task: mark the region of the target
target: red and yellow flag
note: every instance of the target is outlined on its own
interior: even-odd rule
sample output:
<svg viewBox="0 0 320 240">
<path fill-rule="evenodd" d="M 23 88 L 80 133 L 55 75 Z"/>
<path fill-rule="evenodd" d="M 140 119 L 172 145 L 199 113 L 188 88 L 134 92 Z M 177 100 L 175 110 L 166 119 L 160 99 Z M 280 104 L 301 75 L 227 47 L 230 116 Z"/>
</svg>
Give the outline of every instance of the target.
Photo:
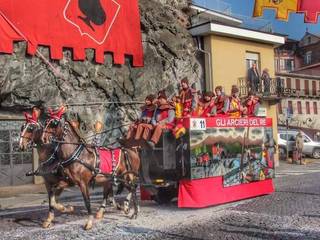
<svg viewBox="0 0 320 240">
<path fill-rule="evenodd" d="M 265 8 L 272 9 L 276 10 L 276 18 L 281 20 L 285 20 L 287 21 L 289 17 L 289 13 L 293 12 L 296 13 L 305 13 L 305 22 L 310 23 L 317 23 L 320 13 L 320 0 L 255 0 L 255 4 L 253 16 L 258 17 L 262 16 Z"/>
<path fill-rule="evenodd" d="M 284 20 L 288 20 L 289 14 L 291 12 L 297 12 L 298 8 L 298 0 L 256 0 L 255 5 L 254 13 L 253 16 L 255 17 L 259 17 L 263 15 L 263 11 L 265 8 L 274 9 L 276 10 L 276 17 L 279 19 Z"/>
</svg>

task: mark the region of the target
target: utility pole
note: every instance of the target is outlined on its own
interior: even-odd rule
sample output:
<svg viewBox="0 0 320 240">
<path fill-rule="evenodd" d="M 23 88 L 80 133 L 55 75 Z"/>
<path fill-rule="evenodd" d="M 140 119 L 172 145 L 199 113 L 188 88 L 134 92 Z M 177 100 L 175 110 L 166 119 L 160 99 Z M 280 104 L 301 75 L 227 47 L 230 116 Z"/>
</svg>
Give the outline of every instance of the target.
<svg viewBox="0 0 320 240">
<path fill-rule="evenodd" d="M 287 117 L 286 122 L 286 159 L 288 163 L 289 160 L 289 141 L 288 134 L 289 124 L 289 120 Z"/>
</svg>

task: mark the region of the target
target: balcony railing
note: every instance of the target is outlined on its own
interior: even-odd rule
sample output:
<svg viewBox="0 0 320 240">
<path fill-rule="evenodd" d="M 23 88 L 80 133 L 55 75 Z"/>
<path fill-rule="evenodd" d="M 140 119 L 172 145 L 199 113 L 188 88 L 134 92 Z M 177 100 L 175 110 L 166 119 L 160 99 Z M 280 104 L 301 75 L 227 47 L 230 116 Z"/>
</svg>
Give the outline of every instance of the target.
<svg viewBox="0 0 320 240">
<path fill-rule="evenodd" d="M 320 96 L 320 91 L 318 90 L 308 90 L 302 89 L 304 90 L 289 88 L 284 88 L 284 95 L 290 97 L 300 97 L 315 98 L 319 98 Z"/>
<path fill-rule="evenodd" d="M 261 80 L 257 87 L 256 95 L 266 99 L 266 100 L 270 99 L 271 100 L 280 99 L 284 97 L 285 90 L 284 85 L 284 80 L 283 78 L 277 77 L 278 78 L 274 78 L 270 79 L 270 83 L 269 86 L 264 84 L 265 83 Z M 240 97 L 244 97 L 248 95 L 249 91 L 252 90 L 247 78 L 238 78 L 238 85 L 240 92 Z"/>
<path fill-rule="evenodd" d="M 284 78 L 276 77 L 278 78 L 272 78 L 270 82 L 270 89 L 269 87 L 264 85 L 262 79 L 258 87 L 258 91 L 256 91 L 256 95 L 266 99 L 267 100 L 280 99 L 286 97 L 316 98 L 320 98 L 320 90 L 310 89 L 299 89 L 289 88 L 285 86 L 284 82 L 285 82 Z M 248 82 L 247 78 L 239 78 L 238 81 L 238 85 L 240 92 L 240 97 L 246 97 L 251 89 L 251 87 L 249 83 Z"/>
</svg>

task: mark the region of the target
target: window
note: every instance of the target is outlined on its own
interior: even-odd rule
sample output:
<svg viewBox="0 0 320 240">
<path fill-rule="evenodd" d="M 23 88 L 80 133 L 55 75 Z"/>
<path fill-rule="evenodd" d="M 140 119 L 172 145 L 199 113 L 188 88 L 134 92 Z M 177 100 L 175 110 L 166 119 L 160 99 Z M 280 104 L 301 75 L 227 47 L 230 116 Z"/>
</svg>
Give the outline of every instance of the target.
<svg viewBox="0 0 320 240">
<path fill-rule="evenodd" d="M 312 95 L 315 96 L 317 95 L 316 81 L 312 81 Z"/>
<path fill-rule="evenodd" d="M 311 140 L 308 136 L 304 135 L 303 134 L 303 139 L 305 143 L 311 142 Z"/>
<path fill-rule="evenodd" d="M 298 114 L 302 114 L 302 106 L 301 101 L 299 101 L 297 102 Z"/>
<path fill-rule="evenodd" d="M 310 114 L 310 103 L 308 102 L 306 102 L 306 114 Z"/>
<path fill-rule="evenodd" d="M 284 70 L 289 71 L 289 72 L 294 70 L 294 61 L 291 59 L 286 59 L 284 60 L 285 68 Z"/>
<path fill-rule="evenodd" d="M 257 68 L 260 69 L 260 54 L 258 53 L 250 52 L 246 52 L 246 63 L 247 69 L 251 68 L 254 63 L 257 64 Z"/>
<path fill-rule="evenodd" d="M 305 54 L 304 58 L 304 62 L 307 66 L 308 65 L 312 63 L 312 51 L 309 51 Z"/>
<path fill-rule="evenodd" d="M 307 80 L 305 80 L 305 95 L 309 95 L 309 81 Z"/>
<path fill-rule="evenodd" d="M 292 101 L 288 101 L 288 112 L 289 114 L 293 114 L 294 113 L 293 108 L 293 106 Z"/>
<path fill-rule="evenodd" d="M 291 89 L 291 78 L 287 78 L 286 81 L 286 85 L 287 89 Z"/>
<path fill-rule="evenodd" d="M 314 114 L 317 115 L 318 113 L 317 102 L 314 102 L 313 105 Z"/>
<path fill-rule="evenodd" d="M 282 102 L 278 103 L 278 110 L 279 114 L 283 114 L 282 107 L 282 103 L 280 103 Z"/>
<path fill-rule="evenodd" d="M 301 90 L 300 83 L 300 79 L 296 79 L 296 90 L 300 91 Z"/>
</svg>

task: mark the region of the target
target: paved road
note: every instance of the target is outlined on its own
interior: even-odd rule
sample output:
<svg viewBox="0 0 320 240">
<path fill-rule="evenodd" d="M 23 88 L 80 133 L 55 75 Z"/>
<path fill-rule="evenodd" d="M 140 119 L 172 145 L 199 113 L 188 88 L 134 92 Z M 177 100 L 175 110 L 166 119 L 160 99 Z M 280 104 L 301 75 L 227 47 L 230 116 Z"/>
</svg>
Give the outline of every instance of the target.
<svg viewBox="0 0 320 240">
<path fill-rule="evenodd" d="M 174 203 L 166 206 L 159 206 L 152 202 L 142 202 L 140 218 L 131 221 L 122 214 L 110 208 L 108 210 L 108 214 L 103 221 L 97 223 L 92 231 L 86 232 L 80 227 L 84 224 L 85 210 L 80 197 L 69 199 L 69 203 L 77 206 L 74 215 L 58 215 L 54 227 L 48 231 L 39 227 L 46 212 L 46 203 L 39 204 L 35 202 L 28 207 L 11 209 L 0 211 L 0 239 L 120 239 L 184 239 L 188 240 L 203 239 L 282 239 L 320 239 L 320 163 L 304 166 L 295 166 L 284 164 L 278 169 L 278 176 L 275 181 L 277 188 L 275 193 L 271 195 L 231 204 L 197 210 L 177 209 Z M 100 200 L 95 196 L 95 202 Z"/>
</svg>

